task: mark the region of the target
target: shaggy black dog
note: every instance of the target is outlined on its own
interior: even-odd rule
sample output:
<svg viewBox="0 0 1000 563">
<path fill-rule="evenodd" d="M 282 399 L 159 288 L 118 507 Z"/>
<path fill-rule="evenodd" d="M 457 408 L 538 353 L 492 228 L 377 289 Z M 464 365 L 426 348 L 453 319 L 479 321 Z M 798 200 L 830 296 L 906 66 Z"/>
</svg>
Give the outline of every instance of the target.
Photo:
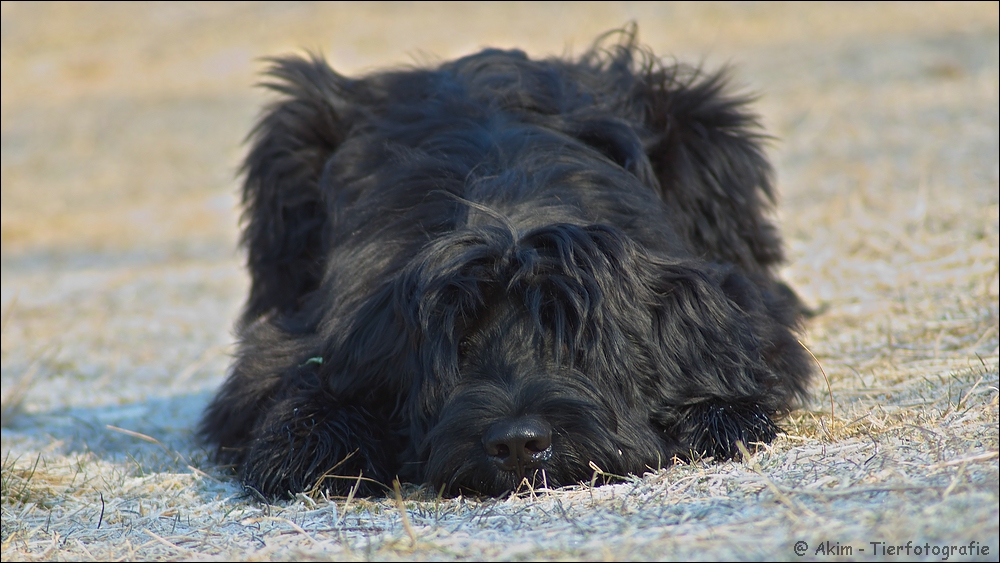
<svg viewBox="0 0 1000 563">
<path fill-rule="evenodd" d="M 609 475 L 641 474 L 679 459 L 738 457 L 738 445 L 771 441 L 778 430 L 773 420 L 805 399 L 811 369 L 807 353 L 796 339 L 803 310 L 793 292 L 775 277 L 782 255 L 779 234 L 767 218 L 774 198 L 758 125 L 743 99 L 726 94 L 724 75 L 658 61 L 627 32 L 608 35 L 578 59 L 531 60 L 522 51 L 489 49 L 439 66 L 382 72 L 351 80 L 333 71 L 320 57 L 275 59 L 269 87 L 283 95 L 259 120 L 245 164 L 243 239 L 253 286 L 237 328 L 240 344 L 231 375 L 205 413 L 200 430 L 222 462 L 234 464 L 245 487 L 269 499 L 306 491 L 371 494 L 395 479 L 425 484 L 446 494 L 501 495 L 524 484 L 559 486 L 591 480 L 596 468 Z"/>
</svg>

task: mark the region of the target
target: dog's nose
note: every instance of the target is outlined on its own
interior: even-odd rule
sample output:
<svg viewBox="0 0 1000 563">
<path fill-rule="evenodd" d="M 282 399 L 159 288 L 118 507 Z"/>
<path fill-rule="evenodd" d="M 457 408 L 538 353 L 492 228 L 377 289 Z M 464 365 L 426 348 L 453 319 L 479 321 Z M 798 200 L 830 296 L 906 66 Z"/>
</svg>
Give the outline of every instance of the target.
<svg viewBox="0 0 1000 563">
<path fill-rule="evenodd" d="M 511 420 L 502 420 L 492 425 L 483 436 L 483 443 L 488 457 L 499 469 L 517 473 L 519 477 L 523 477 L 527 470 L 535 469 L 543 462 L 551 458 L 552 453 L 551 442 L 552 433 L 550 425 L 540 419 L 533 417 L 523 417 Z"/>
</svg>

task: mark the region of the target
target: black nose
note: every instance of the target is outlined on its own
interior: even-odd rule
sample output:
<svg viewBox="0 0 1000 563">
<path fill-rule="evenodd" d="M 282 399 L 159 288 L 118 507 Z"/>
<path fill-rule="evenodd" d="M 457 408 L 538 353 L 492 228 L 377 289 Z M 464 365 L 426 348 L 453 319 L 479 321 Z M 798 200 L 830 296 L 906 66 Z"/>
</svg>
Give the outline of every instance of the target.
<svg viewBox="0 0 1000 563">
<path fill-rule="evenodd" d="M 503 420 L 492 425 L 483 436 L 483 443 L 487 456 L 500 470 L 514 472 L 521 478 L 528 470 L 538 468 L 541 463 L 551 458 L 552 454 L 551 441 L 551 428 L 545 421 L 532 417 L 523 417 L 511 420 Z"/>
</svg>

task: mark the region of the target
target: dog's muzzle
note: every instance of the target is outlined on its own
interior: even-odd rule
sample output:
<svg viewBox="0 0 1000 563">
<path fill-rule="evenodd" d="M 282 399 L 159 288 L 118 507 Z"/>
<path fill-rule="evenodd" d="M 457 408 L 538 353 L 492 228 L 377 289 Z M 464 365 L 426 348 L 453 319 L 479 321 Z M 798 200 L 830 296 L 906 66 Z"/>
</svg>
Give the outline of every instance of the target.
<svg viewBox="0 0 1000 563">
<path fill-rule="evenodd" d="M 552 457 L 552 430 L 550 425 L 541 419 L 533 417 L 521 417 L 516 419 L 503 420 L 493 424 L 482 437 L 483 444 L 487 455 L 491 462 L 502 471 L 515 472 L 520 479 L 529 471 L 537 468 Z"/>
</svg>

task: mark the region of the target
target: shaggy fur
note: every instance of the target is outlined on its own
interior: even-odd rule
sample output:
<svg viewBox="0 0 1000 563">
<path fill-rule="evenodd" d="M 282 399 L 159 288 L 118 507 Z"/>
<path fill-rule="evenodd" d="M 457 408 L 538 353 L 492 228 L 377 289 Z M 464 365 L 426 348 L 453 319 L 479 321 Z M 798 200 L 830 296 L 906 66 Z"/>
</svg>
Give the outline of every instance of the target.
<svg viewBox="0 0 1000 563">
<path fill-rule="evenodd" d="M 531 60 L 521 51 L 488 50 L 431 68 L 388 71 L 353 79 L 336 74 L 320 57 L 274 59 L 269 87 L 283 95 L 258 121 L 245 167 L 243 239 L 253 286 L 237 328 L 240 345 L 230 376 L 204 414 L 200 431 L 222 462 L 234 465 L 245 488 L 272 499 L 306 491 L 371 494 L 394 479 L 427 484 L 445 494 L 503 495 L 525 482 L 553 487 L 591 480 L 595 466 L 612 475 L 641 474 L 676 459 L 738 457 L 738 445 L 771 441 L 779 430 L 773 421 L 805 399 L 811 366 L 796 336 L 803 310 L 794 294 L 774 274 L 783 257 L 779 235 L 767 218 L 774 196 L 757 124 L 744 99 L 726 94 L 725 76 L 662 62 L 634 44 L 634 33 L 609 34 L 579 59 Z"/>
</svg>

